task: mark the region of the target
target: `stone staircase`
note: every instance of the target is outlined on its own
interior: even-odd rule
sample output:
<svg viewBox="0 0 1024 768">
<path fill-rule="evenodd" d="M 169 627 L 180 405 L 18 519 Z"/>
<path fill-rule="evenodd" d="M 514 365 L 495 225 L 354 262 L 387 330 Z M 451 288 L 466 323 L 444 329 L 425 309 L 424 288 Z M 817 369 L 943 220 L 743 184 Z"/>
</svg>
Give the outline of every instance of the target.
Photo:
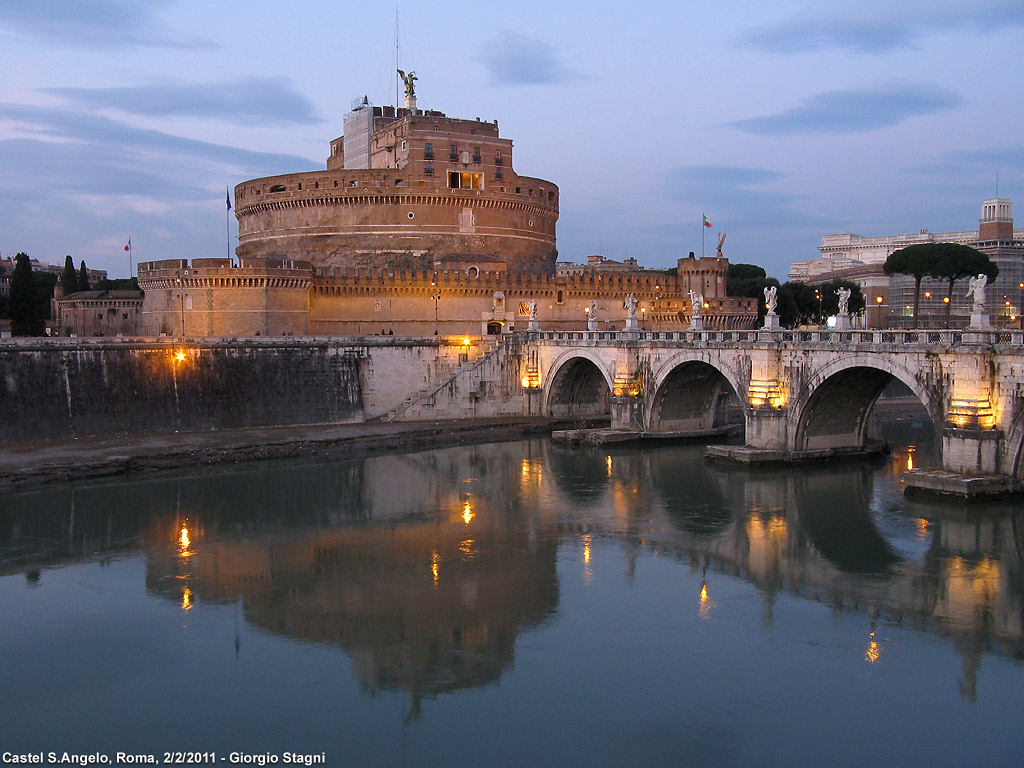
<svg viewBox="0 0 1024 768">
<path fill-rule="evenodd" d="M 434 396 L 457 379 L 480 366 L 500 349 L 502 343 L 500 339 L 484 338 L 466 354 L 466 360 L 461 360 L 459 364 L 438 371 L 438 375 L 434 382 L 406 398 L 401 404 L 391 410 L 381 418 L 382 421 L 389 422 L 404 420 L 415 420 L 416 416 L 412 413 L 418 404 Z"/>
</svg>

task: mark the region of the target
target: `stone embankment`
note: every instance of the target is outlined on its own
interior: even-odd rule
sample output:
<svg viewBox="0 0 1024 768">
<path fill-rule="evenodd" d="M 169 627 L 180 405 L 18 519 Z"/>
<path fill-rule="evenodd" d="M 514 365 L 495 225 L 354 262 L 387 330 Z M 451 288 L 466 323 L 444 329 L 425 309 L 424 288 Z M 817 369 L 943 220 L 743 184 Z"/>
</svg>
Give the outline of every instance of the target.
<svg viewBox="0 0 1024 768">
<path fill-rule="evenodd" d="M 189 469 L 267 459 L 313 459 L 328 460 L 363 456 L 392 451 L 406 451 L 447 447 L 459 444 L 491 442 L 541 435 L 570 426 L 569 422 L 555 419 L 523 417 L 513 418 L 393 423 L 376 422 L 359 424 L 286 426 L 257 429 L 103 437 L 7 444 L 0 453 L 0 494 L 57 482 L 98 478 L 117 474 Z"/>
</svg>

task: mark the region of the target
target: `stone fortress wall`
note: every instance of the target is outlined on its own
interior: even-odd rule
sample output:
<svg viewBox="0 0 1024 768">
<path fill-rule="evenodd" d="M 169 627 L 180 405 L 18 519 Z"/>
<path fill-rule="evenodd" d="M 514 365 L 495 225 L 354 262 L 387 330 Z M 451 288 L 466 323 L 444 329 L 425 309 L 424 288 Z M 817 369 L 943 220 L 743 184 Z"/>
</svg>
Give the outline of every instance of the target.
<svg viewBox="0 0 1024 768">
<path fill-rule="evenodd" d="M 530 301 L 537 301 L 539 328 L 546 330 L 581 330 L 586 328 L 590 301 L 597 301 L 596 322 L 601 330 L 623 329 L 626 320 L 625 297 L 632 292 L 639 302 L 637 322 L 650 330 L 686 328 L 693 312 L 689 291 L 704 295 L 704 326 L 719 329 L 750 328 L 757 314 L 757 300 L 725 297 L 725 285 L 728 263 L 724 258 L 679 259 L 678 276 L 646 271 L 618 272 L 587 271 L 569 276 L 486 271 L 472 263 L 468 268 L 435 270 L 315 268 L 307 262 L 243 258 L 241 267 L 232 267 L 229 259 L 166 260 L 139 264 L 139 284 L 147 294 L 142 318 L 145 335 L 270 336 L 300 335 L 439 334 L 480 336 L 528 329 Z"/>
</svg>

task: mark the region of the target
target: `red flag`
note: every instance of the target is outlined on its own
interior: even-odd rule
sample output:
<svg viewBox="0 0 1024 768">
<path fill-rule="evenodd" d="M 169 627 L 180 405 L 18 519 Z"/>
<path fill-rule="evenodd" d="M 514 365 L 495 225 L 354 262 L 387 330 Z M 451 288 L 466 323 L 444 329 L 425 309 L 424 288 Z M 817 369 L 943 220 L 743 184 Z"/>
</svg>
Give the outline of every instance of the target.
<svg viewBox="0 0 1024 768">
<path fill-rule="evenodd" d="M 712 224 L 704 214 L 703 216 L 703 225 L 708 228 L 712 227 Z"/>
<path fill-rule="evenodd" d="M 131 244 L 130 239 L 129 237 L 128 243 L 124 246 L 124 250 L 126 251 L 130 251 L 131 249 Z"/>
</svg>

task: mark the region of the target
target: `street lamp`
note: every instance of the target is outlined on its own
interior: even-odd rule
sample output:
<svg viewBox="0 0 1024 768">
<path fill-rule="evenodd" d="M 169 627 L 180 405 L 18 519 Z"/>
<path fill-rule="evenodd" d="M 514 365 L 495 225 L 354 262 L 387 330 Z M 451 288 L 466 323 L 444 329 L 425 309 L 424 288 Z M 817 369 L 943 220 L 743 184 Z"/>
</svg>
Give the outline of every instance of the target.
<svg viewBox="0 0 1024 768">
<path fill-rule="evenodd" d="M 434 301 L 434 307 L 435 323 L 434 336 L 438 335 L 438 302 L 441 297 L 441 293 L 440 288 L 436 286 L 432 294 L 432 297 Z"/>
<path fill-rule="evenodd" d="M 642 306 L 641 311 L 641 327 L 644 331 L 646 326 L 645 324 L 647 308 Z"/>
<path fill-rule="evenodd" d="M 183 284 L 182 279 L 179 277 L 175 280 L 179 290 L 181 320 L 181 336 L 185 337 L 185 306 Z"/>
</svg>

